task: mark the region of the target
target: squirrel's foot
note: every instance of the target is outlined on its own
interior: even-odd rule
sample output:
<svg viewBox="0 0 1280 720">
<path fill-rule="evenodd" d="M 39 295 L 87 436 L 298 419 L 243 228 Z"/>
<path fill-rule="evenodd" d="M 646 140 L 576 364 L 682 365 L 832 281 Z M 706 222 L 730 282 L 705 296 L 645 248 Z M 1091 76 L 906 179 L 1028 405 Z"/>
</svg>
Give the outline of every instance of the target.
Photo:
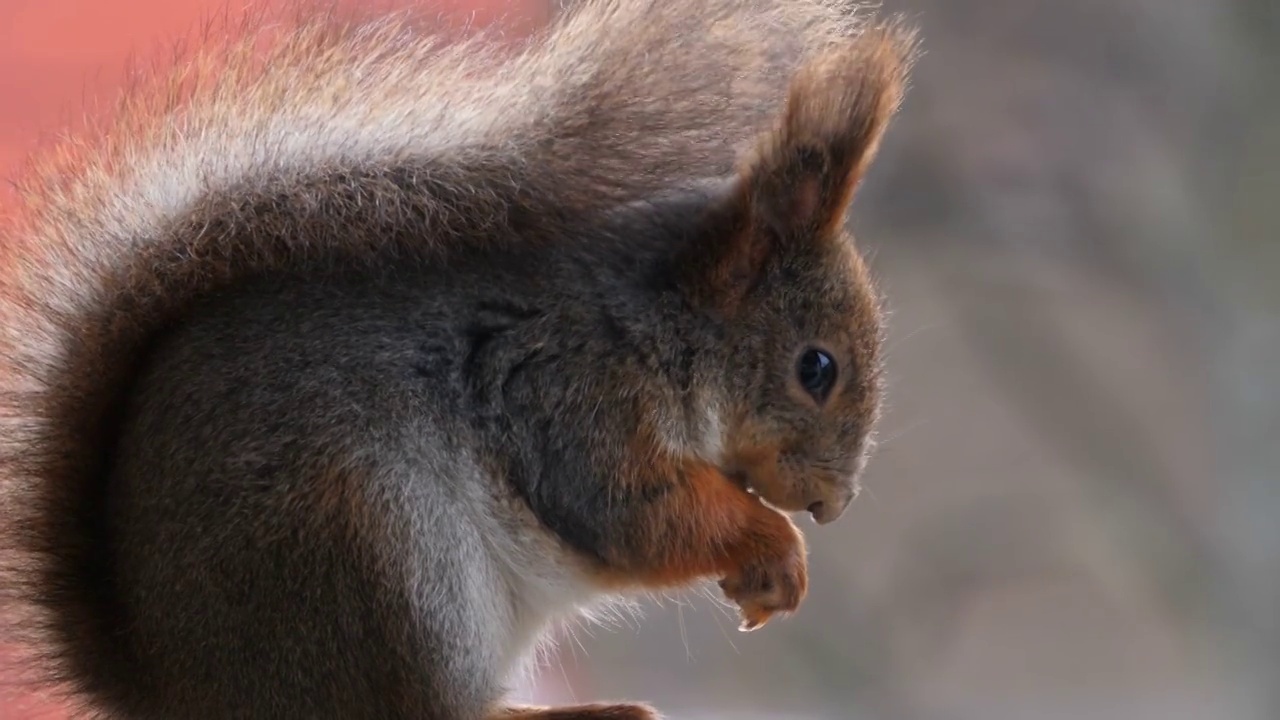
<svg viewBox="0 0 1280 720">
<path fill-rule="evenodd" d="M 490 720 L 662 720 L 658 713 L 648 706 L 636 704 L 594 704 L 588 705 L 555 708 L 509 707 L 498 711 L 491 716 Z"/>
<path fill-rule="evenodd" d="M 740 608 L 742 619 L 740 630 L 747 632 L 763 627 L 775 614 L 795 612 L 806 594 L 808 582 L 805 545 L 798 531 L 792 526 L 792 541 L 774 547 L 768 556 L 751 559 L 720 581 L 719 585 L 728 599 L 736 603 Z"/>
</svg>

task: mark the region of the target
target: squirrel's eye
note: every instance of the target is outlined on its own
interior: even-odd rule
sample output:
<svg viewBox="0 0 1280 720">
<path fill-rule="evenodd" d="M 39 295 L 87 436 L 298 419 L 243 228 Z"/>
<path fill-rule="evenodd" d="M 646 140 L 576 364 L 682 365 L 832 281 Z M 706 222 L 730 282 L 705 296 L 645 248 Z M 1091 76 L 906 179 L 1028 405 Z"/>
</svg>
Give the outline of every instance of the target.
<svg viewBox="0 0 1280 720">
<path fill-rule="evenodd" d="M 799 361 L 797 369 L 797 376 L 801 385 L 817 402 L 821 403 L 825 401 L 835 383 L 837 375 L 837 366 L 833 358 L 827 352 L 812 348 L 804 352 Z"/>
</svg>

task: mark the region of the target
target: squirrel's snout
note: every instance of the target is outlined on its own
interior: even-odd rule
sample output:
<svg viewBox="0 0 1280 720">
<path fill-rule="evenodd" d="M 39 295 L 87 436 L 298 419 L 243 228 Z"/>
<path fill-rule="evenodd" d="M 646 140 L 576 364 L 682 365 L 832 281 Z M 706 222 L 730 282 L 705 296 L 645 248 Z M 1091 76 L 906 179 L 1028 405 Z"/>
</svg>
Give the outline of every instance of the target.
<svg viewBox="0 0 1280 720">
<path fill-rule="evenodd" d="M 817 497 L 807 506 L 807 510 L 818 525 L 826 525 L 836 520 L 842 516 L 857 494 L 857 486 L 852 483 L 832 483 L 822 485 L 818 490 Z"/>
</svg>

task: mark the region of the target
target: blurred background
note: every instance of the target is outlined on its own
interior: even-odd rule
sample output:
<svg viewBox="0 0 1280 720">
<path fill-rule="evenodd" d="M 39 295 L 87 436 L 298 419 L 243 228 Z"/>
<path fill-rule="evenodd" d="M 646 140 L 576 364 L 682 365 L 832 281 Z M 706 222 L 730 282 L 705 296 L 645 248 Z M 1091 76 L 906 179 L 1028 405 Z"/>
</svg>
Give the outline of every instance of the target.
<svg viewBox="0 0 1280 720">
<path fill-rule="evenodd" d="M 906 13 L 922 27 L 925 51 L 911 95 L 855 207 L 853 224 L 892 303 L 890 407 L 863 495 L 842 523 L 809 532 L 814 582 L 802 613 L 750 635 L 739 634 L 731 611 L 699 596 L 651 604 L 607 627 L 577 629 L 521 692 L 548 701 L 613 697 L 652 700 L 674 720 L 979 720 L 1075 718 L 1273 720 L 1280 717 L 1280 212 L 1280 3 L 1264 0 L 884 0 L 884 10 Z M 118 83 L 126 57 L 184 33 L 225 0 L 0 0 L 0 173 L 10 176 L 27 149 Z M 516 34 L 545 21 L 553 11 L 540 0 L 438 2 L 449 16 L 502 22 Z M 0 720 L 39 717 L 39 698 L 0 699 Z"/>
</svg>

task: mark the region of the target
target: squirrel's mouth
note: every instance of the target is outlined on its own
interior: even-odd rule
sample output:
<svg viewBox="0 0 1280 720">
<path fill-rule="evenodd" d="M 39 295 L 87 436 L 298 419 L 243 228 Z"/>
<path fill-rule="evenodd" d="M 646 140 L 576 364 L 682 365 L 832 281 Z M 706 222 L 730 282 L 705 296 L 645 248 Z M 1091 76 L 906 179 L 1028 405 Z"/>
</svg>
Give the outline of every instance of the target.
<svg viewBox="0 0 1280 720">
<path fill-rule="evenodd" d="M 746 491 L 755 494 L 755 489 L 750 485 L 748 473 L 744 470 L 737 467 L 732 469 L 721 469 L 722 474 L 734 483 Z"/>
<path fill-rule="evenodd" d="M 759 478 L 762 473 L 754 473 L 749 469 L 739 465 L 721 469 L 722 474 L 732 482 L 746 492 L 756 497 L 769 506 L 786 513 L 800 512 L 801 507 L 794 507 L 794 503 L 789 501 L 788 493 L 780 493 L 777 488 L 767 482 L 762 484 L 753 482 L 753 478 Z M 767 478 L 769 474 L 763 474 Z"/>
<path fill-rule="evenodd" d="M 851 476 L 836 472 L 816 482 L 792 484 L 779 472 L 779 468 L 759 468 L 760 472 L 754 472 L 749 468 L 736 464 L 720 470 L 733 483 L 774 509 L 790 514 L 805 512 L 819 525 L 829 524 L 843 515 L 847 507 L 858 492 L 858 482 Z M 837 478 L 850 477 L 845 482 Z"/>
</svg>

